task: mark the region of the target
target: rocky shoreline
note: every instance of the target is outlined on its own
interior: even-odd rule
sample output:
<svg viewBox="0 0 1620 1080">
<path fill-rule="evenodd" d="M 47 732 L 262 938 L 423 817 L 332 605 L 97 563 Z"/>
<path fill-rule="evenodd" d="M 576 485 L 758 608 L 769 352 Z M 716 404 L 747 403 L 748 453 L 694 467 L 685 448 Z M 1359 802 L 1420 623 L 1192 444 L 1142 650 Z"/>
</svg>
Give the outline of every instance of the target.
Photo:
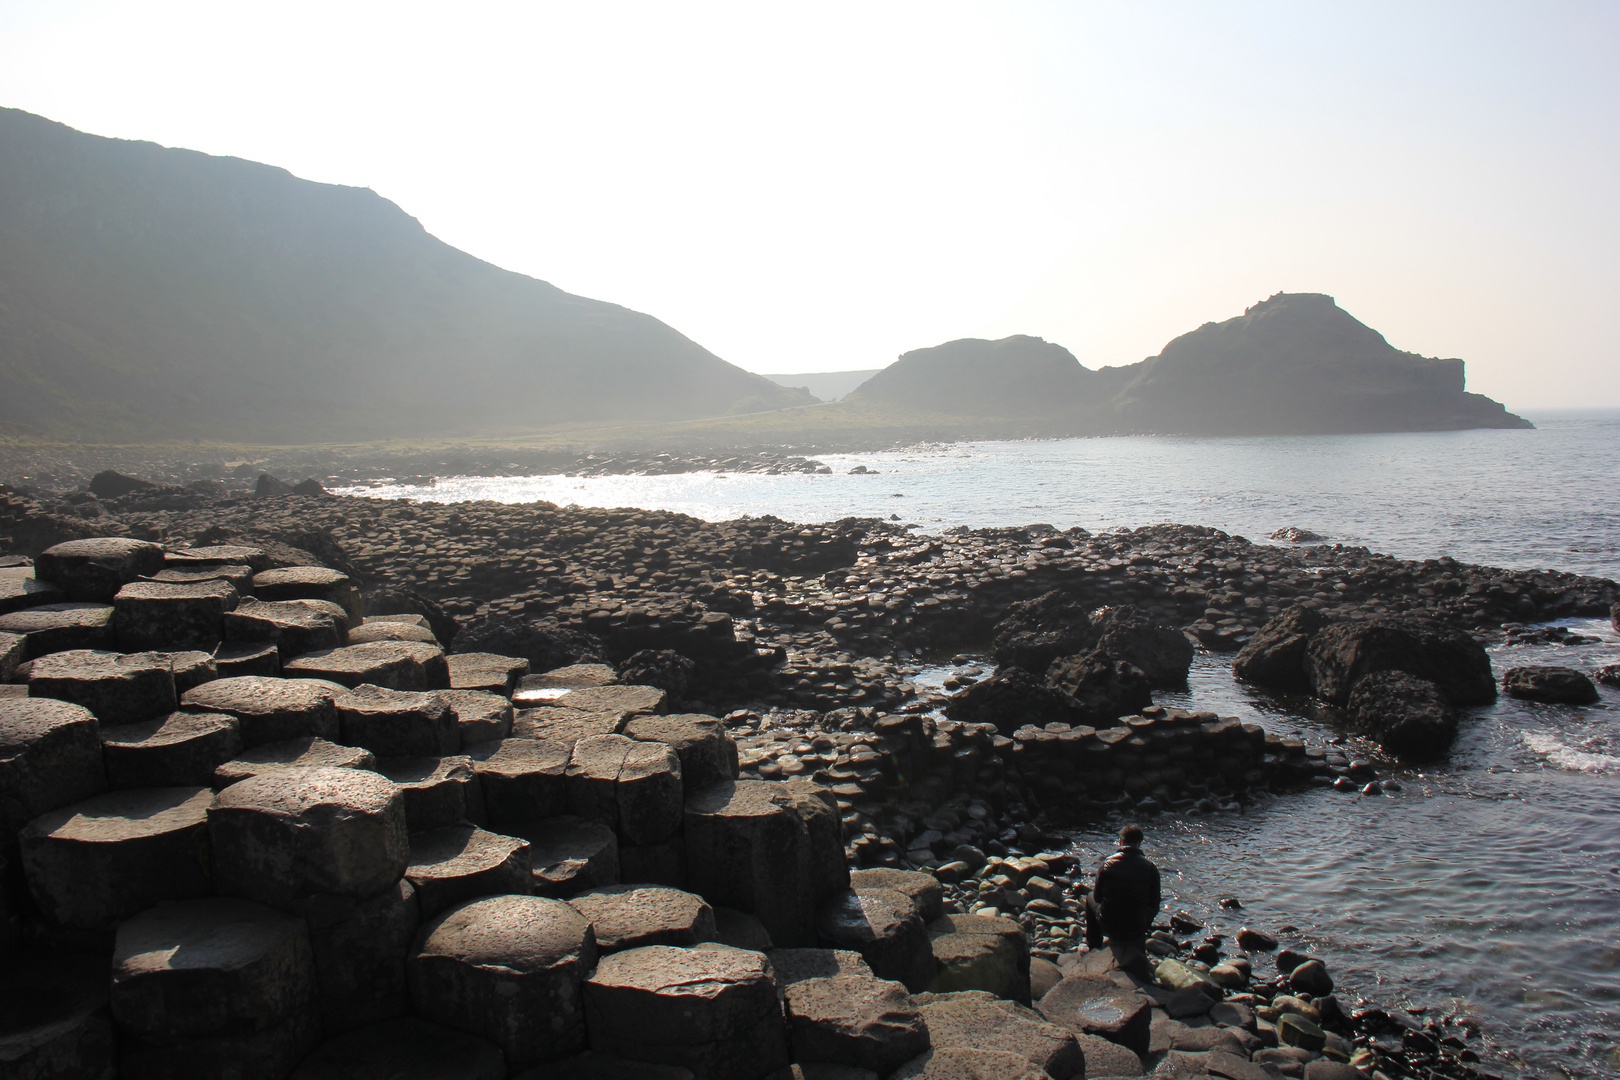
<svg viewBox="0 0 1620 1080">
<path fill-rule="evenodd" d="M 1120 813 L 1223 813 L 1263 793 L 1320 784 L 1376 791 L 1385 762 L 1353 736 L 1314 746 L 1210 713 L 1162 708 L 1141 695 L 1153 679 L 1174 678 L 1178 646 L 1235 651 L 1291 610 L 1350 625 L 1421 616 L 1487 639 L 1524 632 L 1522 623 L 1609 613 L 1620 598 L 1615 582 L 1548 572 L 1510 572 L 1440 560 L 1410 563 L 1343 546 L 1267 546 L 1199 527 L 1164 526 L 1098 535 L 1039 526 L 922 536 L 889 522 L 858 520 L 806 526 L 765 518 L 711 524 L 673 513 L 491 504 L 415 504 L 314 494 L 219 500 L 158 485 L 91 500 L 0 492 L 0 532 L 11 568 L 0 567 L 0 634 L 9 634 L 7 688 L 68 700 L 102 676 L 50 667 L 73 650 L 164 649 L 176 702 L 222 678 L 278 676 L 354 688 L 414 672 L 394 693 L 480 693 L 510 700 L 508 720 L 467 699 L 450 722 L 426 702 L 409 702 L 410 723 L 464 731 L 454 748 L 440 734 L 364 753 L 370 705 L 345 699 L 345 737 L 279 751 L 266 765 L 232 756 L 233 781 L 288 767 L 374 769 L 390 754 L 419 762 L 381 770 L 404 789 L 444 797 L 482 774 L 489 802 L 494 751 L 465 734 L 541 745 L 564 730 L 583 774 L 607 768 L 619 881 L 652 883 L 752 915 L 782 944 L 851 945 L 869 970 L 836 962 L 816 979 L 896 978 L 912 996 L 908 1009 L 941 1034 L 930 1044 L 897 1043 L 938 1059 L 897 1075 L 967 1075 L 943 1033 L 967 1026 L 980 1049 L 1031 1022 L 1058 1026 L 1044 1075 L 1135 1075 L 1151 1064 L 1168 1075 L 1339 1075 L 1471 1075 L 1475 1059 L 1458 1025 L 1339 1004 L 1320 962 L 1282 950 L 1274 979 L 1256 976 L 1252 962 L 1278 942 L 1255 928 L 1213 932 L 1178 914 L 1149 943 L 1150 960 L 1083 952 L 1076 916 L 1084 871 L 1066 851 L 1063 827 Z M 831 824 L 841 870 L 824 869 L 801 890 L 822 905 L 813 934 L 734 882 L 702 879 L 691 857 L 697 744 L 724 750 L 715 782 L 815 794 L 789 815 Z M 54 582 L 48 548 L 83 537 L 113 537 L 159 558 L 91 601 Z M 685 841 L 672 847 L 665 812 L 632 825 L 624 745 L 673 746 L 678 766 L 638 766 L 636 784 L 687 783 Z M 1065 692 L 1017 683 L 1053 626 L 1081 635 Z M 141 608 L 183 594 L 208 626 L 183 641 L 174 621 L 143 632 Z M 61 950 L 85 944 L 24 899 L 16 934 Z M 950 699 L 912 681 L 922 660 L 955 658 Z M 499 866 L 515 857 L 489 803 L 476 843 Z M 890 935 L 866 941 L 877 912 L 902 885 Z M 719 1077 L 711 1058 L 638 1055 Z M 833 1076 L 812 1063 L 849 1060 L 805 1049 L 796 1076 Z M 1087 1054 L 1121 1072 L 1069 1069 L 1083 1035 Z M 836 898 L 851 886 L 861 919 L 840 921 Z M 745 920 L 712 939 L 752 948 Z M 1031 693 L 1063 711 L 1034 724 Z M 779 867 L 783 881 L 803 872 L 808 849 Z M 615 763 L 578 759 L 594 738 Z M 457 828 L 469 814 L 450 809 L 434 829 Z M 794 981 L 776 980 L 793 1022 Z M 1093 624 L 1071 613 L 1099 607 L 1114 613 Z M 473 834 L 437 838 L 464 855 Z M 1094 649 L 1131 658 L 1086 666 Z M 1037 1013 L 1006 1012 L 1006 1001 L 1036 1005 Z M 1091 1019 L 1057 1014 L 1068 999 Z M 553 830 L 526 843 L 561 843 Z M 288 614 L 287 603 L 328 608 Z"/>
</svg>

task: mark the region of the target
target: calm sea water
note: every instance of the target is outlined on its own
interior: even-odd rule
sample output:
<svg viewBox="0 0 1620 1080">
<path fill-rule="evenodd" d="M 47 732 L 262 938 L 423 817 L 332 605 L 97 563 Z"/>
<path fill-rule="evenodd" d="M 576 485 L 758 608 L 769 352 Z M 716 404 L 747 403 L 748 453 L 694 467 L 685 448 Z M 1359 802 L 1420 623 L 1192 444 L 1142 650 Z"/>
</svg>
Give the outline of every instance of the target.
<svg viewBox="0 0 1620 1080">
<path fill-rule="evenodd" d="M 1511 701 L 1473 711 L 1445 767 L 1402 776 L 1403 792 L 1369 797 L 1324 790 L 1272 799 L 1241 814 L 1149 822 L 1149 851 L 1165 870 L 1172 903 L 1231 933 L 1240 925 L 1297 926 L 1302 941 L 1328 958 L 1347 1000 L 1360 995 L 1474 1016 L 1483 1023 L 1496 1070 L 1538 1076 L 1620 1075 L 1620 694 L 1606 688 L 1599 706 L 1577 709 Z M 354 492 L 437 501 L 486 499 L 671 509 L 712 520 L 767 514 L 809 523 L 849 516 L 897 517 L 927 530 L 1043 522 L 1095 530 L 1170 521 L 1212 526 L 1257 539 L 1290 524 L 1407 559 L 1452 555 L 1466 562 L 1620 576 L 1620 412 L 1532 416 L 1538 430 L 1282 438 L 1132 438 L 969 444 L 823 458 L 834 474 L 566 478 L 446 477 L 430 488 L 387 486 Z M 1200 654 L 1187 692 L 1158 699 L 1256 720 L 1275 730 L 1327 733 L 1291 705 L 1235 683 L 1226 657 Z M 1600 619 L 1569 622 L 1598 645 L 1500 647 L 1492 652 L 1497 670 L 1530 662 L 1589 668 L 1620 661 L 1620 638 Z M 1076 838 L 1083 852 L 1101 855 L 1108 838 L 1101 832 Z M 1246 905 L 1241 915 L 1220 910 L 1219 899 L 1234 894 Z M 850 475 L 861 464 L 877 475 Z"/>
</svg>

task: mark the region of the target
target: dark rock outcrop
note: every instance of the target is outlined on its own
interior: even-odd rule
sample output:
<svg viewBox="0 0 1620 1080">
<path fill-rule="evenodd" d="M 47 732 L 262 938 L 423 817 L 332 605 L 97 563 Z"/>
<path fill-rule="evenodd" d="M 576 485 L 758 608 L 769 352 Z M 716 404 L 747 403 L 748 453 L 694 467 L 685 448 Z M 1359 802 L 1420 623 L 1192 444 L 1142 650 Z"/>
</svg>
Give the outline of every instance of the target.
<svg viewBox="0 0 1620 1080">
<path fill-rule="evenodd" d="M 1332 704 L 1345 705 L 1357 681 L 1376 671 L 1394 670 L 1432 681 L 1454 705 L 1480 705 L 1495 702 L 1497 694 L 1489 658 L 1483 647 L 1468 634 L 1435 620 L 1406 617 L 1382 617 L 1359 622 L 1336 623 L 1314 634 L 1307 651 L 1307 668 L 1313 693 Z"/>
<path fill-rule="evenodd" d="M 1234 661 L 1233 672 L 1238 679 L 1285 691 L 1308 692 L 1311 687 L 1307 663 L 1307 651 L 1311 638 L 1329 622 L 1318 612 L 1308 607 L 1294 606 L 1271 620 L 1245 644 Z"/>
<path fill-rule="evenodd" d="M 1118 717 L 1136 712 L 1152 703 L 1151 684 L 1146 675 L 1134 665 L 1097 651 L 1057 660 L 1047 671 L 1047 684 L 1072 699 L 1077 714 L 1084 722 L 1105 725 Z"/>
<path fill-rule="evenodd" d="M 974 684 L 953 695 L 946 707 L 946 716 L 953 721 L 968 723 L 992 723 L 1006 735 L 1025 724 L 1040 726 L 1050 723 L 1072 723 L 1075 718 L 1074 703 L 1067 695 L 1047 685 L 1039 678 L 1020 667 L 1007 667 L 990 678 Z"/>
<path fill-rule="evenodd" d="M 490 616 L 464 627 L 456 639 L 456 652 L 485 652 L 528 659 L 532 671 L 541 672 L 582 663 L 605 663 L 606 649 L 602 642 L 591 634 L 561 626 L 555 619 L 530 619 Z"/>
<path fill-rule="evenodd" d="M 1592 679 L 1580 671 L 1563 666 L 1523 666 L 1510 669 L 1504 673 L 1503 685 L 1506 692 L 1514 698 L 1552 704 L 1590 705 L 1597 702 L 1600 695 Z"/>
<path fill-rule="evenodd" d="M 1377 741 L 1386 751 L 1411 760 L 1431 760 L 1442 756 L 1451 746 L 1459 727 L 1455 711 L 1434 683 L 1399 671 L 1379 671 L 1368 675 L 1357 682 L 1349 697 L 1347 709 L 1353 727 Z"/>
<path fill-rule="evenodd" d="M 1153 687 L 1184 687 L 1194 654 L 1194 646 L 1183 633 L 1161 625 L 1133 605 L 1103 608 L 1092 615 L 1091 623 L 1096 650 L 1117 661 L 1123 661 L 1141 670 Z"/>
<path fill-rule="evenodd" d="M 1033 599 L 1013 603 L 995 627 L 992 643 L 993 655 L 998 665 L 1016 667 L 1038 674 L 1042 674 L 1054 659 L 1084 651 L 1094 643 L 1095 637 L 1090 622 L 1091 606 L 1065 592 L 1054 590 Z"/>
</svg>

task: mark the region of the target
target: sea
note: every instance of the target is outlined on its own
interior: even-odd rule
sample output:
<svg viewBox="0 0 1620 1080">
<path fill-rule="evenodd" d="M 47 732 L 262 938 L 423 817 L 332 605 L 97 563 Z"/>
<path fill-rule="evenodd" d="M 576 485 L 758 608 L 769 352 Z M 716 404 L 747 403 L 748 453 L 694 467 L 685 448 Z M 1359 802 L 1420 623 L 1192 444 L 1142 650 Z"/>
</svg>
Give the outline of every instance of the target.
<svg viewBox="0 0 1620 1080">
<path fill-rule="evenodd" d="M 1470 711 L 1452 754 L 1439 766 L 1395 773 L 1400 790 L 1371 795 L 1323 789 L 1272 797 L 1235 813 L 1147 820 L 1147 851 L 1165 873 L 1167 910 L 1186 910 L 1215 933 L 1233 934 L 1242 925 L 1285 931 L 1284 939 L 1327 960 L 1347 1005 L 1364 999 L 1479 1025 L 1484 1068 L 1503 1076 L 1620 1076 L 1620 692 L 1608 687 L 1592 707 L 1545 706 L 1508 699 Z M 1465 562 L 1620 578 L 1620 410 L 1533 414 L 1534 430 L 1269 437 L 1133 437 L 925 445 L 874 453 L 822 455 L 830 474 L 695 473 L 660 476 L 437 477 L 431 485 L 378 482 L 345 493 L 438 502 L 485 500 L 666 509 L 713 521 L 769 515 L 803 523 L 878 516 L 924 530 L 1040 523 L 1099 531 L 1167 522 L 1212 526 L 1259 542 L 1290 525 L 1405 559 L 1451 556 Z M 1157 696 L 1161 704 L 1212 710 L 1320 739 L 1337 734 L 1296 703 L 1272 697 L 1232 680 L 1229 655 L 1199 652 L 1186 691 Z M 1561 621 L 1596 644 L 1495 646 L 1493 665 L 1561 664 L 1589 670 L 1620 661 L 1620 637 L 1603 618 Z M 1109 828 L 1076 834 L 1075 849 L 1089 861 L 1111 849 Z M 948 669 L 924 667 L 919 681 L 940 682 Z"/>
</svg>

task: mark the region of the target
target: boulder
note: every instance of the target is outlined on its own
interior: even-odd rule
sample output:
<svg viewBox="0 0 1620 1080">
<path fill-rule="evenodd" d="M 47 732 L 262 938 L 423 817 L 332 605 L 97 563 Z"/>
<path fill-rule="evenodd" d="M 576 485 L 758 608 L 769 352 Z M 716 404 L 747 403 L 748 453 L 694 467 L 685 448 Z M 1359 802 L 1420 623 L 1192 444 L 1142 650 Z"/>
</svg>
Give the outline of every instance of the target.
<svg viewBox="0 0 1620 1080">
<path fill-rule="evenodd" d="M 263 744 L 244 751 L 215 769 L 211 781 L 217 790 L 258 776 L 277 774 L 291 774 L 310 769 L 348 769 L 373 770 L 376 764 L 375 756 L 366 750 L 307 736 L 275 743 Z"/>
<path fill-rule="evenodd" d="M 1599 668 L 1595 676 L 1595 681 L 1604 685 L 1620 687 L 1620 664 L 1610 664 Z"/>
<path fill-rule="evenodd" d="M 948 720 L 964 723 L 993 723 L 1003 735 L 1009 735 L 1026 724 L 1041 726 L 1052 723 L 1070 724 L 1076 720 L 1075 703 L 1065 694 L 1046 684 L 1041 678 L 1023 668 L 1010 666 L 953 694 L 947 703 L 945 711 Z"/>
<path fill-rule="evenodd" d="M 1030 1004 L 1030 956 L 1028 942 L 1021 926 L 1015 920 L 974 914 L 940 916 L 928 926 L 930 947 L 937 972 L 929 988 L 937 992 L 982 991 L 1023 1004 Z"/>
<path fill-rule="evenodd" d="M 267 570 L 254 575 L 253 589 L 256 596 L 269 602 L 306 599 L 326 601 L 340 605 L 349 615 L 351 626 L 360 626 L 363 621 L 363 613 L 358 590 L 352 578 L 340 571 L 318 566 L 296 566 Z"/>
<path fill-rule="evenodd" d="M 1522 666 L 1509 669 L 1503 676 L 1503 688 L 1511 697 L 1543 703 L 1581 705 L 1595 704 L 1601 697 L 1592 679 L 1583 673 L 1572 668 L 1556 666 Z"/>
<path fill-rule="evenodd" d="M 508 1074 L 503 1052 L 493 1043 L 480 1037 L 411 1017 L 398 1017 L 351 1030 L 323 1041 L 299 1065 L 289 1080 L 506 1080 Z"/>
<path fill-rule="evenodd" d="M 958 993 L 919 995 L 913 998 L 927 1026 L 934 1053 L 962 1048 L 1019 1054 L 1054 1080 L 1085 1076 L 1085 1059 L 1072 1032 L 1045 1020 L 1028 1007 L 977 990 Z M 895 1075 L 930 1075 L 934 1074 L 908 1073 L 903 1069 Z"/>
<path fill-rule="evenodd" d="M 477 897 L 496 895 L 530 895 L 529 843 L 519 838 L 488 832 L 473 825 L 450 825 L 410 835 L 410 860 L 404 874 L 414 887 L 423 918 L 430 918 L 450 907 Z"/>
<path fill-rule="evenodd" d="M 164 568 L 164 552 L 158 544 L 122 537 L 102 537 L 68 541 L 52 546 L 35 559 L 35 576 L 59 586 L 71 600 L 109 603 L 121 587 L 142 577 L 157 573 Z"/>
<path fill-rule="evenodd" d="M 29 696 L 67 701 L 87 707 L 102 724 L 117 725 L 142 721 L 170 713 L 176 708 L 177 701 L 171 660 L 167 654 L 150 652 L 125 654 L 95 650 L 74 650 L 41 657 L 33 662 L 29 683 Z"/>
<path fill-rule="evenodd" d="M 823 901 L 849 886 L 849 873 L 844 857 L 840 819 L 827 802 L 799 784 L 739 780 L 688 793 L 684 818 L 688 887 L 712 902 L 756 915 L 779 946 L 798 946 L 814 944 L 816 909 Z"/>
<path fill-rule="evenodd" d="M 234 609 L 223 614 L 222 623 L 225 641 L 237 644 L 274 643 L 282 660 L 337 648 L 346 643 L 347 634 L 341 622 L 329 612 L 298 602 L 269 602 L 250 597 L 242 599 Z"/>
<path fill-rule="evenodd" d="M 1345 710 L 1353 727 L 1378 742 L 1386 751 L 1409 760 L 1431 760 L 1441 757 L 1449 750 L 1458 730 L 1458 716 L 1435 683 L 1399 671 L 1380 671 L 1365 676 L 1356 683 Z"/>
<path fill-rule="evenodd" d="M 19 829 L 40 815 L 106 791 L 107 785 L 96 718 L 85 708 L 70 703 L 38 698 L 0 698 L 0 855 L 15 855 Z"/>
<path fill-rule="evenodd" d="M 667 887 L 629 884 L 600 887 L 577 894 L 567 901 L 591 923 L 600 949 L 607 953 L 653 945 L 690 946 L 717 939 L 715 912 L 702 897 Z"/>
<path fill-rule="evenodd" d="M 620 735 L 602 735 L 580 740 L 574 747 L 566 777 L 569 813 L 608 824 L 627 844 L 644 845 L 663 842 L 680 828 L 682 819 L 682 777 L 679 759 L 673 749 L 663 743 L 642 742 Z"/>
<path fill-rule="evenodd" d="M 382 757 L 433 756 L 453 754 L 460 749 L 461 741 L 455 713 L 436 694 L 395 690 L 364 683 L 335 700 L 342 741 L 350 745 L 363 747 Z"/>
<path fill-rule="evenodd" d="M 345 691 L 343 687 L 325 680 L 249 676 L 218 679 L 195 688 L 183 696 L 182 703 L 186 708 L 227 714 L 237 719 L 245 748 L 303 737 L 337 740 L 340 736 L 335 701 Z"/>
<path fill-rule="evenodd" d="M 783 988 L 791 1054 L 796 1061 L 840 1063 L 864 1068 L 886 1076 L 901 1065 L 929 1049 L 929 1031 L 902 984 L 863 975 L 801 979 Z"/>
<path fill-rule="evenodd" d="M 412 884 L 403 879 L 367 897 L 316 894 L 294 902 L 289 909 L 303 918 L 308 929 L 316 977 L 315 1005 L 323 1028 L 329 1035 L 410 1012 L 410 1001 L 404 962 L 422 919 Z"/>
<path fill-rule="evenodd" d="M 521 679 L 529 673 L 529 661 L 520 657 L 503 656 L 492 653 L 458 653 L 447 657 L 450 688 L 454 690 L 490 692 L 509 697 L 516 689 Z"/>
<path fill-rule="evenodd" d="M 688 949 L 655 945 L 606 955 L 583 987 L 592 1050 L 638 1060 L 686 1067 L 700 1080 L 755 1080 L 788 1063 L 788 1051 L 776 987 L 763 954 L 714 945 L 703 945 Z"/>
<path fill-rule="evenodd" d="M 153 1043 L 168 1043 L 227 1032 L 262 1030 L 307 1008 L 314 990 L 314 967 L 304 920 L 246 900 L 212 897 L 161 903 L 129 919 L 119 926 L 112 962 L 111 1004 L 114 1017 L 123 1031 Z"/>
<path fill-rule="evenodd" d="M 484 798 L 485 814 L 491 828 L 497 829 L 563 814 L 567 807 L 566 773 L 571 756 L 571 748 L 554 742 L 528 739 L 510 738 L 493 742 L 476 744 L 465 748 L 466 755 L 472 759 Z"/>
<path fill-rule="evenodd" d="M 119 791 L 97 795 L 35 818 L 20 834 L 21 861 L 31 893 L 41 913 L 57 926 L 89 930 L 112 929 L 118 922 L 161 901 L 187 899 L 212 893 L 206 813 L 214 793 L 206 787 L 192 786 Z"/>
<path fill-rule="evenodd" d="M 912 992 L 924 991 L 934 980 L 936 967 L 927 931 L 910 898 L 902 893 L 887 889 L 850 889 L 832 895 L 817 912 L 816 927 L 818 935 L 828 946 L 860 953 L 877 977 L 902 983 Z"/>
<path fill-rule="evenodd" d="M 134 724 L 101 727 L 102 754 L 109 783 L 114 788 L 169 787 L 191 785 L 211 785 L 216 768 L 240 754 L 243 748 L 238 721 L 227 714 L 182 710 Z"/>
<path fill-rule="evenodd" d="M 1332 624 L 1313 634 L 1307 650 L 1307 669 L 1313 694 L 1336 705 L 1345 705 L 1355 684 L 1365 675 L 1384 670 L 1400 671 L 1433 682 L 1450 703 L 1457 706 L 1490 704 L 1496 700 L 1496 687 L 1486 650 L 1466 633 L 1434 620 L 1403 616 L 1386 616 L 1363 621 Z"/>
<path fill-rule="evenodd" d="M 378 774 L 352 769 L 313 768 L 260 775 L 222 790 L 208 813 L 216 883 L 223 894 L 253 897 L 271 904 L 286 904 L 320 892 L 359 897 L 375 894 L 400 878 L 408 862 L 409 850 L 402 799 L 394 785 Z"/>
<path fill-rule="evenodd" d="M 435 646 L 417 642 L 374 642 L 308 653 L 283 661 L 283 673 L 289 677 L 323 679 L 351 688 L 367 684 L 394 690 L 413 691 L 448 689 L 448 674 L 443 651 Z"/>
<path fill-rule="evenodd" d="M 116 1055 L 115 1035 L 109 1014 L 107 964 L 104 956 L 83 956 L 61 952 L 9 955 L 0 966 L 0 1000 L 7 1003 L 4 1023 L 0 1027 L 0 1074 L 20 1080 L 107 1080 L 115 1075 Z"/>
<path fill-rule="evenodd" d="M 214 580 L 187 584 L 139 580 L 123 586 L 113 598 L 113 626 L 119 649 L 124 651 L 198 649 L 211 650 L 222 640 L 224 613 L 238 605 L 238 592 L 228 581 Z"/>
<path fill-rule="evenodd" d="M 1311 687 L 1307 664 L 1308 647 L 1313 636 L 1329 623 L 1327 618 L 1314 609 L 1296 604 L 1272 618 L 1242 647 L 1233 663 L 1233 673 L 1238 679 L 1279 690 L 1308 693 Z"/>
<path fill-rule="evenodd" d="M 408 828 L 412 833 L 463 823 L 481 824 L 485 817 L 483 797 L 472 759 L 464 756 L 420 757 L 382 759 L 373 768 L 396 784 L 402 794 Z"/>
<path fill-rule="evenodd" d="M 1110 724 L 1119 716 L 1134 714 L 1152 703 L 1151 685 L 1146 675 L 1131 663 L 1115 659 L 1098 650 L 1087 653 L 1058 659 L 1048 669 L 1046 679 L 1048 686 L 1067 697 L 1073 703 L 1071 720 L 1091 724 Z"/>
<path fill-rule="evenodd" d="M 583 890 L 618 884 L 621 880 L 617 837 L 607 825 L 568 815 L 522 824 L 508 825 L 507 832 L 530 841 L 533 887 L 535 894 L 563 899 Z"/>
<path fill-rule="evenodd" d="M 113 607 L 106 604 L 78 602 L 46 603 L 45 604 L 0 615 L 0 632 L 24 638 L 23 660 L 70 650 L 113 650 L 117 645 L 112 623 Z"/>
<path fill-rule="evenodd" d="M 588 922 L 573 909 L 559 901 L 533 896 L 501 895 L 474 900 L 444 912 L 424 926 L 406 963 L 416 1015 L 487 1039 L 501 1047 L 511 1068 L 520 1068 L 581 1049 L 585 1041 L 585 1011 L 581 1001 L 581 984 L 598 960 L 596 947 Z"/>
<path fill-rule="evenodd" d="M 511 703 L 500 695 L 479 690 L 453 689 L 435 691 L 436 696 L 448 706 L 454 716 L 462 745 L 503 739 L 510 736 L 514 713 Z"/>
<path fill-rule="evenodd" d="M 1142 671 L 1152 687 L 1185 688 L 1194 653 L 1192 642 L 1180 631 L 1160 625 L 1145 612 L 1131 605 L 1105 607 L 1091 615 L 1096 650 L 1117 661 L 1124 661 Z"/>
<path fill-rule="evenodd" d="M 637 715 L 624 724 L 623 735 L 639 741 L 666 744 L 674 749 L 680 761 L 680 771 L 684 786 L 694 790 L 737 779 L 740 771 L 736 744 L 726 732 L 724 722 L 714 717 L 698 714 Z"/>
<path fill-rule="evenodd" d="M 665 649 L 644 649 L 629 656 L 619 666 L 619 678 L 622 683 L 654 687 L 667 693 L 672 699 L 680 700 L 688 696 L 689 690 L 697 665 L 693 660 L 673 650 Z"/>
</svg>

